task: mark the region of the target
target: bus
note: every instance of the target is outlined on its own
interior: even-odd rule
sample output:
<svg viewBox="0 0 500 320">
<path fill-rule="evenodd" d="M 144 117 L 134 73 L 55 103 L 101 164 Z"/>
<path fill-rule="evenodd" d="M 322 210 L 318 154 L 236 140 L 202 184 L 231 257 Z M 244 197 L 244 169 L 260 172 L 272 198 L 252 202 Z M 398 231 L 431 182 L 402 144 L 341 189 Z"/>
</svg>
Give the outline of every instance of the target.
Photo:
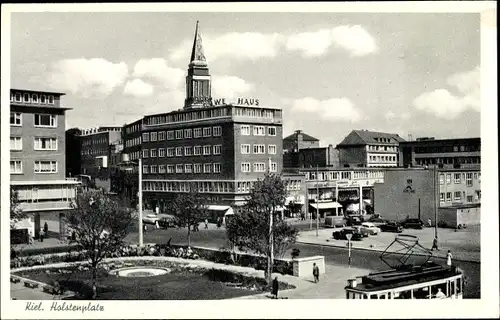
<svg viewBox="0 0 500 320">
<path fill-rule="evenodd" d="M 401 268 L 387 271 L 371 273 L 367 275 L 348 280 L 348 284 L 345 289 L 347 299 L 462 299 L 463 295 L 463 274 L 461 270 L 455 266 L 443 266 L 428 261 L 426 264 L 418 266 L 405 266 Z"/>
</svg>

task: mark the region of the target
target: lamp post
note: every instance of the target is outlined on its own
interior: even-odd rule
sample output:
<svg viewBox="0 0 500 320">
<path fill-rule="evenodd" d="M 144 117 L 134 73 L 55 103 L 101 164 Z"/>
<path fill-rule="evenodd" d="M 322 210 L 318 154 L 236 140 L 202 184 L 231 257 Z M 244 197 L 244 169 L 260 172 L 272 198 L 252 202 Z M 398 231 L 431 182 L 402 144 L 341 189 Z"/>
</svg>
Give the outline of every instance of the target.
<svg viewBox="0 0 500 320">
<path fill-rule="evenodd" d="M 346 237 L 348 241 L 348 264 L 350 268 L 351 265 L 351 242 L 352 234 L 346 234 Z"/>
<path fill-rule="evenodd" d="M 133 171 L 134 166 L 138 166 L 138 215 L 139 247 L 143 247 L 143 223 L 142 219 L 143 214 L 142 195 L 142 158 L 138 158 L 138 164 L 134 161 L 129 160 L 129 155 L 123 152 L 122 159 L 119 165 L 122 168 L 124 168 L 124 171 Z"/>
<path fill-rule="evenodd" d="M 319 188 L 319 177 L 318 164 L 316 167 L 316 175 L 317 197 L 317 201 L 316 220 L 316 235 L 318 238 L 319 228 L 319 205 L 320 201 Z"/>
</svg>

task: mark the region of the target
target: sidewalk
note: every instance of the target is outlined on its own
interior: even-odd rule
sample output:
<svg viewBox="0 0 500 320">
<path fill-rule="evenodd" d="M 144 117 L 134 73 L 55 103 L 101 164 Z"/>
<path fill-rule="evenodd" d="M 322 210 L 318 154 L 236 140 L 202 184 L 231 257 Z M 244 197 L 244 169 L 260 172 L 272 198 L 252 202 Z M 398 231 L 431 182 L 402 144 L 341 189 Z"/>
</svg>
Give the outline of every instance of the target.
<svg viewBox="0 0 500 320">
<path fill-rule="evenodd" d="M 451 251 L 454 260 L 468 261 L 473 262 L 480 262 L 480 232 L 478 227 L 456 231 L 452 229 L 438 229 L 439 251 L 433 251 L 433 256 L 445 258 L 448 250 Z M 332 228 L 330 229 L 320 229 L 316 237 L 316 230 L 310 231 L 301 231 L 297 238 L 297 243 L 311 244 L 347 248 L 347 240 L 334 240 L 331 234 L 339 228 Z M 354 249 L 378 251 L 382 252 L 389 246 L 398 234 L 387 232 L 382 232 L 377 235 L 370 236 L 360 241 L 352 241 L 352 248 Z M 434 236 L 434 228 L 425 228 L 421 230 L 406 229 L 400 234 L 409 234 L 419 237 L 419 243 L 425 248 L 431 249 Z"/>
</svg>

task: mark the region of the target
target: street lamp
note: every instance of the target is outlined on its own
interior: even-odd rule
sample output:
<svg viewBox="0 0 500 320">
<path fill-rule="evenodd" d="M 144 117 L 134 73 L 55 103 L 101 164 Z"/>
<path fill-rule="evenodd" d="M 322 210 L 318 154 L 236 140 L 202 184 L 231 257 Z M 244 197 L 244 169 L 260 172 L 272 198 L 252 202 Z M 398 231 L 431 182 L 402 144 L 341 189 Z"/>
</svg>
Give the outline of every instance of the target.
<svg viewBox="0 0 500 320">
<path fill-rule="evenodd" d="M 129 159 L 129 155 L 123 152 L 122 156 L 122 160 L 119 165 L 119 167 L 128 172 L 133 171 L 134 167 L 138 166 L 139 178 L 138 185 L 138 210 L 139 214 L 138 215 L 139 243 L 139 247 L 143 247 L 143 223 L 142 218 L 143 214 L 142 187 L 142 159 L 140 158 L 138 159 L 138 163 Z"/>
<path fill-rule="evenodd" d="M 350 268 L 351 262 L 351 242 L 352 234 L 346 234 L 346 237 L 348 241 L 348 264 Z"/>
</svg>

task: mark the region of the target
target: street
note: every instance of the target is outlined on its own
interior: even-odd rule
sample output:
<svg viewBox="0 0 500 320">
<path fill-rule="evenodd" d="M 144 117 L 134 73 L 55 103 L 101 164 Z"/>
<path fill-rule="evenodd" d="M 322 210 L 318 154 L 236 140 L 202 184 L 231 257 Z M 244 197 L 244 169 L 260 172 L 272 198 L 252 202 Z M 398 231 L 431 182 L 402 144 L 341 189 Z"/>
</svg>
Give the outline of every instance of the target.
<svg viewBox="0 0 500 320">
<path fill-rule="evenodd" d="M 290 248 L 285 256 L 290 258 L 290 252 L 294 247 L 300 249 L 300 257 L 319 255 L 325 256 L 325 262 L 330 265 L 348 265 L 348 249 L 323 245 L 312 245 L 296 243 Z M 225 233 L 225 229 L 216 229 L 214 225 L 209 225 L 209 230 L 203 229 L 205 224 L 200 224 L 200 228 L 198 232 L 191 232 L 191 245 L 195 246 L 215 248 L 228 247 L 228 245 Z M 466 282 L 464 293 L 464 298 L 480 298 L 480 263 L 472 262 L 454 261 L 455 264 L 464 271 Z M 149 229 L 144 234 L 144 243 L 165 243 L 172 237 L 171 244 L 187 245 L 187 231 L 185 228 L 181 229 L 153 230 Z M 380 259 L 380 252 L 374 251 L 352 250 L 352 266 L 367 269 L 379 271 L 385 270 L 389 267 Z M 137 233 L 128 235 L 127 240 L 131 242 L 137 242 Z M 296 226 L 301 230 L 309 230 L 309 224 L 301 223 Z M 433 261 L 445 263 L 445 260 L 440 258 L 433 258 Z"/>
</svg>

